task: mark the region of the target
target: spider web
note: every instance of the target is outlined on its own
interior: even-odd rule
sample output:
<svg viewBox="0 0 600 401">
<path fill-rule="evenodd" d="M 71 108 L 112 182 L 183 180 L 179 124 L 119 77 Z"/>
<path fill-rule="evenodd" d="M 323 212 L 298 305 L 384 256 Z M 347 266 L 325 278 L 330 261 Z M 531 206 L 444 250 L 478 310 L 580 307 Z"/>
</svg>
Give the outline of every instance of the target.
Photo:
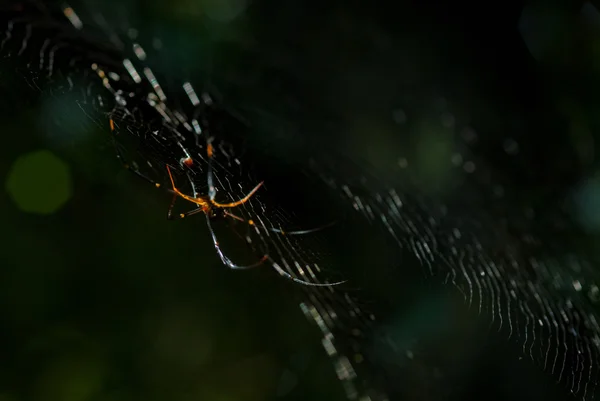
<svg viewBox="0 0 600 401">
<path fill-rule="evenodd" d="M 494 125 L 472 126 L 473 117 L 462 115 L 459 103 L 453 107 L 438 94 L 427 96 L 422 88 L 405 84 L 395 109 L 389 111 L 388 136 L 378 137 L 387 148 L 368 158 L 374 140 L 363 133 L 352 135 L 353 127 L 337 125 L 315 130 L 315 138 L 335 137 L 323 153 L 311 149 L 310 170 L 339 195 L 345 205 L 373 227 L 378 227 L 400 251 L 402 263 L 396 266 L 403 271 L 410 254 L 427 274 L 455 287 L 469 307 L 489 318 L 493 327 L 518 344 L 522 354 L 551 375 L 572 393 L 584 399 L 594 398 L 597 384 L 600 340 L 597 256 L 593 249 L 594 236 L 583 232 L 580 224 L 567 209 L 575 183 L 581 178 L 578 159 L 560 127 L 560 121 L 548 119 L 546 110 L 527 129 L 527 124 L 502 121 L 502 116 L 494 116 Z M 385 365 L 389 354 L 398 355 L 418 349 L 382 334 L 379 339 L 386 350 L 368 356 L 375 365 Z M 546 142 L 542 136 L 532 141 L 537 132 L 558 132 L 556 143 L 546 145 L 542 153 L 537 144 Z M 375 332 L 389 324 L 394 314 L 377 313 Z M 381 77 L 382 85 L 394 87 L 401 64 L 392 73 Z M 433 167 L 422 160 L 424 149 L 438 161 Z M 361 26 L 366 17 L 360 13 L 352 26 Z M 366 125 L 367 132 L 373 133 L 381 128 Z M 389 383 L 399 378 L 402 374 L 396 371 Z M 337 137 L 331 132 L 342 132 L 347 138 Z M 403 391 L 395 387 L 394 398 Z M 376 51 L 368 54 L 376 60 Z M 360 70 L 368 77 L 370 70 Z M 392 48 L 401 55 L 403 49 Z"/>
<path fill-rule="evenodd" d="M 6 28 L 2 44 L 3 55 L 9 60 L 15 59 L 26 67 L 20 72 L 33 93 L 42 92 L 59 98 L 66 93 L 76 93 L 74 102 L 93 125 L 110 134 L 118 159 L 133 173 L 162 189 L 169 190 L 171 186 L 167 171 L 167 165 L 173 171 L 176 184 L 181 191 L 194 196 L 209 193 L 208 176 L 207 140 L 215 148 L 211 166 L 216 200 L 223 203 L 242 199 L 272 167 L 265 153 L 246 144 L 247 127 L 228 112 L 222 109 L 207 93 L 196 92 L 190 82 L 180 83 L 179 87 L 161 87 L 159 75 L 145 63 L 146 51 L 136 40 L 135 31 L 129 30 L 122 35 L 98 14 L 93 11 L 86 15 L 86 7 L 74 9 L 68 5 L 33 2 L 16 2 L 2 10 L 3 24 Z M 227 257 L 240 253 L 240 239 L 255 252 L 239 264 L 252 264 L 265 254 L 270 258 L 265 264 L 273 266 L 280 274 L 314 284 L 322 285 L 340 276 L 330 267 L 326 276 L 322 270 L 329 260 L 318 232 L 307 235 L 288 235 L 279 233 L 313 228 L 331 222 L 307 219 L 300 221 L 268 189 L 273 186 L 270 179 L 250 200 L 231 212 L 252 225 L 232 219 L 223 219 L 210 224 Z M 338 296 L 331 287 L 321 291 L 313 288 L 306 290 L 313 302 L 331 313 L 327 324 L 338 326 L 352 301 Z M 356 327 L 356 315 L 352 312 L 348 316 L 347 327 Z M 349 366 L 341 356 L 337 364 L 340 372 Z M 339 305 L 341 316 L 333 320 L 335 305 Z M 355 380 L 355 376 L 339 373 L 342 380 Z M 238 241 L 226 246 L 232 231 Z M 261 164 L 251 163 L 259 159 Z"/>
<path fill-rule="evenodd" d="M 412 158 L 403 155 L 389 163 L 360 160 L 360 152 L 310 151 L 309 174 L 296 176 L 318 188 L 315 177 L 346 206 L 349 217 L 342 213 L 332 218 L 329 208 L 296 215 L 290 212 L 300 205 L 286 202 L 268 182 L 277 181 L 272 166 L 282 168 L 279 172 L 293 174 L 293 162 L 283 170 L 280 158 L 258 144 L 248 124 L 224 108 L 220 99 L 189 82 L 162 86 L 169 81 L 149 66 L 148 54 L 159 49 L 139 45 L 135 31 L 122 32 L 104 20 L 102 14 L 77 7 L 69 13 L 64 5 L 35 2 L 13 2 L 1 11 L 2 23 L 6 28 L 2 42 L 2 53 L 18 59 L 28 84 L 34 89 L 57 95 L 68 92 L 78 93 L 77 105 L 93 123 L 111 133 L 119 159 L 139 176 L 166 189 L 170 188 L 166 165 L 174 169 L 176 185 L 186 194 L 208 194 L 207 138 L 215 148 L 212 164 L 217 201 L 228 202 L 243 198 L 259 181 L 266 180 L 264 188 L 233 212 L 243 220 L 257 222 L 252 226 L 229 218 L 213 223 L 218 238 L 226 238 L 228 232 L 251 247 L 255 259 L 267 253 L 277 267 L 294 277 L 317 284 L 337 280 L 335 256 L 326 254 L 328 229 L 307 236 L 281 235 L 268 228 L 287 231 L 314 228 L 334 220 L 356 217 L 386 235 L 400 249 L 414 256 L 427 274 L 456 287 L 468 305 L 489 318 L 496 327 L 518 342 L 524 354 L 581 398 L 593 398 L 599 374 L 600 339 L 598 274 L 594 254 L 578 239 L 575 226 L 558 206 L 538 207 L 524 202 L 513 188 L 514 176 L 505 177 L 508 163 L 530 165 L 531 154 L 513 152 L 518 143 L 502 137 L 507 160 L 494 164 L 474 144 L 479 136 L 473 128 L 455 123 L 453 111 L 444 106 L 432 118 L 453 149 L 442 168 L 453 173 L 442 190 L 428 186 Z M 377 335 L 388 317 L 384 312 L 376 315 L 367 306 L 356 301 L 361 292 L 336 286 L 323 288 L 303 287 L 306 297 L 300 308 L 322 331 L 324 348 L 332 359 L 349 398 L 397 398 L 402 391 L 393 385 L 396 370 L 374 350 L 373 342 L 395 354 L 407 351 L 393 338 Z M 398 108 L 395 119 L 409 120 L 415 115 Z M 377 379 L 383 366 L 390 372 L 386 383 Z M 315 216 L 312 222 L 298 216 Z M 223 252 L 236 252 L 234 245 Z"/>
<path fill-rule="evenodd" d="M 556 212 L 540 229 L 537 215 L 534 208 L 510 208 L 494 214 L 479 205 L 462 202 L 440 203 L 438 198 L 413 195 L 424 192 L 421 183 L 408 177 L 403 185 L 389 186 L 374 175 L 366 175 L 364 166 L 353 180 L 348 180 L 349 175 L 337 176 L 339 170 L 323 163 L 313 162 L 314 171 L 346 200 L 353 205 L 353 209 L 364 218 L 387 233 L 400 248 L 415 256 L 427 274 L 455 287 L 469 307 L 489 318 L 492 326 L 520 345 L 522 354 L 567 386 L 570 392 L 586 399 L 593 399 L 597 384 L 600 336 L 597 313 L 598 293 L 598 277 L 592 252 L 585 253 L 590 257 L 581 257 L 586 247 L 581 242 L 570 240 L 574 228 Z M 454 190 L 466 194 L 485 171 L 479 171 L 475 177 L 460 183 Z M 392 349 L 403 348 L 391 338 L 380 338 Z M 498 198 L 500 202 L 506 202 L 505 194 L 497 188 L 497 193 L 487 195 Z"/>
</svg>

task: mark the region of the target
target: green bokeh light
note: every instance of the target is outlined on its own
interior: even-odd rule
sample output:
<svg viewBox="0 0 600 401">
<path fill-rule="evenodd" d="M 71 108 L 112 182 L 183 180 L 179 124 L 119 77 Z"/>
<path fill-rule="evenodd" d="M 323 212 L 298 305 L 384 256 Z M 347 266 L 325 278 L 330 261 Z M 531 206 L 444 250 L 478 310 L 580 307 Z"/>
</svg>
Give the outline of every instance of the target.
<svg viewBox="0 0 600 401">
<path fill-rule="evenodd" d="M 6 189 L 14 202 L 19 209 L 25 212 L 39 214 L 52 214 L 61 208 L 72 195 L 72 186 L 70 173 L 67 165 L 60 159 L 48 150 L 41 150 L 28 153 L 18 158 L 11 167 L 6 180 Z"/>
</svg>

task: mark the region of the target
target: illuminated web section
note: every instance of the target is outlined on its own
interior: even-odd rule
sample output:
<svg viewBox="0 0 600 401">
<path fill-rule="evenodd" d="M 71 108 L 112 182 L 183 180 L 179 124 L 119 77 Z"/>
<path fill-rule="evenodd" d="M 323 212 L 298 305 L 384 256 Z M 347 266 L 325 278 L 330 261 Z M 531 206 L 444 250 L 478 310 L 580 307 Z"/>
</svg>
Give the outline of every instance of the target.
<svg viewBox="0 0 600 401">
<path fill-rule="evenodd" d="M 409 151 L 397 157 L 396 165 L 374 167 L 357 155 L 347 158 L 315 157 L 311 162 L 313 171 L 343 199 L 354 212 L 387 234 L 400 248 L 413 255 L 428 274 L 454 286 L 469 306 L 491 321 L 492 325 L 519 344 L 522 354 L 549 373 L 573 394 L 583 399 L 596 399 L 600 357 L 599 274 L 596 257 L 562 209 L 545 204 L 534 205 L 521 202 L 515 185 L 502 177 L 501 172 L 487 167 L 485 159 L 472 150 L 471 144 L 477 142 L 477 133 L 470 127 L 460 128 L 448 123 L 450 113 L 445 109 L 438 117 L 437 130 L 452 149 L 440 162 L 440 170 L 448 172 L 434 186 L 414 170 L 419 170 L 417 157 L 405 156 L 418 153 Z M 519 163 L 519 146 L 514 140 L 506 139 L 503 150 L 512 164 Z M 389 350 L 407 351 L 392 344 Z"/>
</svg>

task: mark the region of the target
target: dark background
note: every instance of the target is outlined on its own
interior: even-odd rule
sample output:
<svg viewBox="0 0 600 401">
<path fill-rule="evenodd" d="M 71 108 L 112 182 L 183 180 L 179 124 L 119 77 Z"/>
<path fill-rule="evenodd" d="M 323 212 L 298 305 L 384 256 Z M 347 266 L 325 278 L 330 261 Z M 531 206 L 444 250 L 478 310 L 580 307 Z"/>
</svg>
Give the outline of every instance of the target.
<svg viewBox="0 0 600 401">
<path fill-rule="evenodd" d="M 219 263 L 202 220 L 165 221 L 170 196 L 137 179 L 120 166 L 103 130 L 89 123 L 68 96 L 57 101 L 29 90 L 16 59 L 2 62 L 2 100 L 0 168 L 8 189 L 0 196 L 2 218 L 0 297 L 2 308 L 0 398 L 62 401 L 152 399 L 268 400 L 345 399 L 333 369 L 319 343 L 317 329 L 308 324 L 297 306 L 302 293 L 267 268 L 244 272 L 231 272 Z M 153 37 L 160 38 L 164 46 L 149 62 L 169 86 L 188 80 L 217 88 L 224 103 L 252 121 L 255 145 L 264 147 L 282 163 L 312 148 L 326 153 L 330 148 L 360 155 L 379 168 L 408 152 L 398 144 L 407 138 L 419 142 L 420 136 L 395 127 L 393 111 L 402 108 L 408 116 L 449 109 L 461 124 L 475 126 L 481 139 L 473 151 L 505 182 L 518 200 L 501 208 L 520 208 L 522 202 L 560 204 L 584 177 L 593 176 L 598 77 L 598 23 L 575 2 L 508 3 L 464 2 L 426 2 L 288 1 L 223 2 L 190 0 L 90 4 L 90 10 L 101 10 L 117 30 L 137 26 L 141 44 L 150 49 Z M 423 380 L 406 383 L 410 399 L 434 399 L 447 391 L 452 399 L 566 399 L 566 390 L 519 355 L 519 348 L 488 328 L 488 320 L 466 311 L 450 289 L 424 279 L 414 260 L 380 250 L 381 238 L 356 235 L 351 249 L 341 241 L 332 241 L 332 252 L 342 253 L 339 264 L 353 261 L 352 271 L 363 271 L 370 300 L 397 282 L 399 327 L 406 332 L 425 336 L 414 352 Z M 58 173 L 45 164 L 34 165 L 31 175 L 17 180 L 44 213 L 25 213 L 9 182 L 18 158 L 38 149 L 50 149 L 69 166 L 70 181 L 65 204 L 53 211 L 51 206 Z M 287 200 L 290 205 L 320 201 L 319 192 L 302 183 L 294 191 L 305 196 Z M 519 141 L 520 159 L 508 163 L 501 148 L 507 137 Z M 435 164 L 436 154 L 425 151 L 424 162 Z M 272 175 L 284 195 L 286 182 Z M 595 225 L 584 237 L 593 243 Z"/>
</svg>

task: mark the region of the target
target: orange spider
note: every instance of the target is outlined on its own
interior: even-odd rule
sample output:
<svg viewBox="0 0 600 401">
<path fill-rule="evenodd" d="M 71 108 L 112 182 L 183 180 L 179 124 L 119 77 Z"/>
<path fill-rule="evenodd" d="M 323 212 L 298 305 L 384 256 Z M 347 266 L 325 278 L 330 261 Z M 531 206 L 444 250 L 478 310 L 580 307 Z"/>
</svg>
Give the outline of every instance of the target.
<svg viewBox="0 0 600 401">
<path fill-rule="evenodd" d="M 345 281 L 324 284 L 307 282 L 299 279 L 287 272 L 275 261 L 266 254 L 256 263 L 244 266 L 235 264 L 223 253 L 211 224 L 211 219 L 217 216 L 215 209 L 229 209 L 243 205 L 260 189 L 264 182 L 260 182 L 246 195 L 241 199 L 232 202 L 222 203 L 215 201 L 216 191 L 213 185 L 212 161 L 214 150 L 211 139 L 207 139 L 206 153 L 209 161 L 208 166 L 207 178 L 209 190 L 208 195 L 200 196 L 194 196 L 186 195 L 177 188 L 169 165 L 165 165 L 171 182 L 174 197 L 168 212 L 168 218 L 171 218 L 172 211 L 176 198 L 178 197 L 195 204 L 197 208 L 188 212 L 179 214 L 180 219 L 201 212 L 205 214 L 208 228 L 216 251 L 223 263 L 231 269 L 246 269 L 261 265 L 268 260 L 276 271 L 281 275 L 290 280 L 303 285 L 321 287 L 327 287 L 344 283 Z M 255 224 L 254 220 L 246 220 L 227 211 L 223 210 L 223 215 L 230 217 L 254 227 L 284 235 L 302 235 L 321 230 L 334 224 L 333 222 L 314 229 L 285 232 L 284 230 Z M 160 188 L 160 183 L 155 182 L 141 172 L 125 163 L 124 158 L 119 156 L 125 167 L 147 181 Z M 193 159 L 188 156 L 181 160 L 181 164 L 189 167 L 194 164 Z M 117 128 L 113 119 L 109 119 L 109 126 L 112 133 Z"/>
<path fill-rule="evenodd" d="M 277 263 L 266 254 L 256 263 L 249 265 L 238 265 L 232 262 L 222 251 L 211 224 L 211 218 L 216 216 L 215 209 L 227 209 L 236 207 L 244 204 L 257 192 L 264 182 L 261 182 L 257 185 L 246 195 L 241 199 L 233 202 L 223 203 L 216 202 L 211 196 L 192 196 L 182 193 L 176 186 L 169 166 L 166 165 L 174 194 L 173 201 L 169 210 L 168 217 L 170 217 L 174 201 L 177 196 L 192 203 L 196 204 L 198 208 L 186 213 L 179 214 L 179 218 L 183 218 L 201 212 L 205 214 L 207 223 L 215 249 L 221 260 L 224 264 L 232 269 L 247 269 L 261 265 L 268 260 L 276 271 L 281 275 L 290 280 L 303 285 L 320 287 L 321 286 L 327 287 L 344 283 L 345 281 L 324 284 L 320 283 L 313 283 L 301 280 L 293 276 L 287 272 Z M 223 211 L 224 215 L 228 216 L 252 226 L 278 233 L 282 235 L 300 235 L 318 231 L 333 224 L 331 223 L 315 229 L 286 232 L 282 230 L 271 227 L 257 226 L 253 220 L 246 220 L 227 211 Z"/>
</svg>

